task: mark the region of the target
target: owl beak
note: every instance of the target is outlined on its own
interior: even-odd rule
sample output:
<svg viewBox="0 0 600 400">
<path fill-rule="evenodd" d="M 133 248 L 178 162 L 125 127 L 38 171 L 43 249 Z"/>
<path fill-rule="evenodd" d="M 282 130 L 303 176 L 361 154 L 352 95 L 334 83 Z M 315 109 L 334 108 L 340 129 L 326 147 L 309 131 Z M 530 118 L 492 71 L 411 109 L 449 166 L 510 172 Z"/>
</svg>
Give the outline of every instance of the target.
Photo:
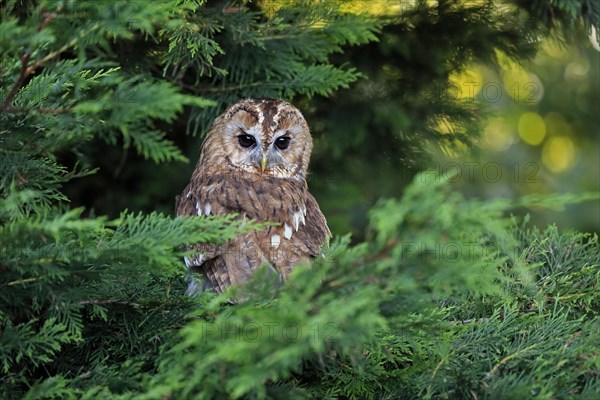
<svg viewBox="0 0 600 400">
<path fill-rule="evenodd" d="M 263 155 L 261 161 L 261 169 L 263 173 L 265 172 L 267 165 L 267 159 L 266 155 Z"/>
</svg>

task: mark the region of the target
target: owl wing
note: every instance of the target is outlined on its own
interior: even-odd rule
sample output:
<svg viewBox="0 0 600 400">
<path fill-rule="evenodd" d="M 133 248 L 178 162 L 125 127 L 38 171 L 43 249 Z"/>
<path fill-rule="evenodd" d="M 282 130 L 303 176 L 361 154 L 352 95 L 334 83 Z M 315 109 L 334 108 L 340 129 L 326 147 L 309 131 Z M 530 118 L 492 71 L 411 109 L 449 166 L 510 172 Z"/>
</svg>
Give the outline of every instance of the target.
<svg viewBox="0 0 600 400">
<path fill-rule="evenodd" d="M 213 287 L 218 292 L 223 292 L 229 285 L 246 280 L 255 268 L 266 262 L 259 251 L 260 247 L 253 232 L 239 236 L 223 244 L 199 243 L 187 246 L 184 250 L 191 250 L 192 254 L 185 258 L 185 263 L 190 270 L 202 276 L 202 283 L 192 278 L 188 289 L 188 294 L 197 294 Z M 240 219 L 255 218 L 263 215 L 256 193 L 253 193 L 252 186 L 240 179 L 235 174 L 225 175 L 195 175 L 176 201 L 176 216 L 201 216 L 231 214 L 237 214 Z"/>
<path fill-rule="evenodd" d="M 181 195 L 176 197 L 176 216 L 202 216 L 239 213 L 243 212 L 242 208 L 233 207 L 221 198 L 219 196 L 232 190 L 227 188 L 228 182 L 223 176 L 194 176 Z M 227 254 L 231 253 L 230 244 L 197 243 L 192 245 L 185 246 L 184 250 L 191 250 L 192 254 L 184 259 L 187 267 L 193 272 L 200 274 L 202 278 L 201 282 L 192 277 L 188 289 L 188 294 L 192 295 L 200 293 L 213 287 L 217 292 L 221 292 L 231 284 L 226 258 Z M 246 217 L 241 213 L 240 218 Z"/>
<path fill-rule="evenodd" d="M 328 227 L 327 222 L 315 199 L 311 194 L 307 192 L 306 197 L 307 220 L 306 227 L 307 236 L 306 241 L 310 256 L 316 257 L 319 255 L 324 244 L 328 245 L 329 238 L 331 237 L 331 233 Z"/>
<path fill-rule="evenodd" d="M 220 245 L 200 243 L 188 246 L 195 253 L 186 259 L 186 264 L 192 271 L 202 273 L 205 282 L 220 292 L 231 284 L 245 281 L 253 271 L 262 265 L 271 263 L 271 256 L 275 238 L 279 241 L 288 241 L 293 245 L 290 249 L 299 257 L 318 256 L 323 245 L 331 235 L 325 219 L 314 198 L 307 190 L 303 181 L 259 177 L 251 179 L 234 174 L 223 175 L 195 176 L 177 201 L 176 214 L 186 216 L 201 215 L 238 214 L 238 218 L 251 219 L 261 222 L 268 221 L 279 222 L 281 226 L 271 226 L 262 231 L 256 231 L 241 235 L 225 244 Z M 202 289 L 207 289 L 206 283 Z"/>
</svg>

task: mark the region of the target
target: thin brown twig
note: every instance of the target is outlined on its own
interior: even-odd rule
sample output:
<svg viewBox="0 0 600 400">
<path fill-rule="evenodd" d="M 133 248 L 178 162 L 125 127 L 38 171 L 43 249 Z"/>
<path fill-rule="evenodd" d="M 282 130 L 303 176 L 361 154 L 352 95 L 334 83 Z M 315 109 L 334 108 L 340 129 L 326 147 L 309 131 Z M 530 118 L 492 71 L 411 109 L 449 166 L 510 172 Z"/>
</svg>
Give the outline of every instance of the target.
<svg viewBox="0 0 600 400">
<path fill-rule="evenodd" d="M 490 318 L 472 318 L 474 319 L 456 320 L 448 321 L 452 324 L 461 324 L 480 323 L 489 322 L 490 320 Z"/>
<path fill-rule="evenodd" d="M 70 108 L 60 109 L 38 108 L 34 110 L 41 113 L 58 114 L 67 113 L 72 111 L 73 107 L 68 107 Z"/>
<path fill-rule="evenodd" d="M 68 113 L 72 111 L 73 107 L 66 108 L 62 109 L 40 108 L 26 109 L 20 108 L 16 108 L 11 106 L 6 109 L 13 113 L 25 113 L 29 112 L 34 111 L 42 113 L 57 114 Z"/>
<path fill-rule="evenodd" d="M 44 15 L 44 19 L 40 25 L 37 30 L 39 32 L 47 27 L 51 20 L 55 18 L 57 14 L 44 11 L 42 14 L 43 17 Z M 62 10 L 60 9 L 56 10 L 59 12 Z"/>
<path fill-rule="evenodd" d="M 19 57 L 21 61 L 21 68 L 19 76 L 15 83 L 5 98 L 0 105 L 0 111 L 10 111 L 19 112 L 20 110 L 14 108 L 11 104 L 14 98 L 28 76 L 36 70 L 41 67 L 49 61 L 57 57 L 68 49 L 74 46 L 82 36 L 96 30 L 99 26 L 99 24 L 94 24 L 89 31 L 83 33 L 78 37 L 74 38 L 57 50 L 49 53 L 45 57 L 28 66 L 31 55 L 29 52 Z M 38 32 L 46 28 L 51 21 L 56 17 L 56 13 L 44 13 L 44 19 L 38 28 Z M 43 112 L 56 113 L 69 112 L 71 109 L 55 110 L 41 108 L 36 111 Z"/>
<path fill-rule="evenodd" d="M 27 73 L 29 74 L 33 72 L 37 69 L 42 66 L 47 62 L 55 58 L 62 53 L 77 43 L 78 38 L 74 38 L 66 44 L 57 50 L 48 54 L 44 57 L 34 63 L 34 64 L 27 68 Z"/>
<path fill-rule="evenodd" d="M 20 88 L 27 77 L 35 68 L 28 66 L 29 61 L 32 55 L 28 52 L 23 55 L 19 56 L 21 63 L 21 68 L 19 76 L 15 83 L 9 92 L 4 100 L 0 105 L 0 110 L 4 111 L 12 109 L 11 103 Z M 55 18 L 56 14 L 55 13 L 43 12 L 42 14 L 44 18 L 37 30 L 39 32 L 47 27 L 51 20 Z"/>
<path fill-rule="evenodd" d="M 259 86 L 266 84 L 263 82 L 252 82 L 252 83 L 236 85 L 235 86 L 215 87 L 195 87 L 195 86 L 183 83 L 179 83 L 182 87 L 191 91 L 199 94 L 206 93 L 214 93 L 236 91 L 242 89 Z"/>
<path fill-rule="evenodd" d="M 31 56 L 28 52 L 23 55 L 19 56 L 21 63 L 21 69 L 18 77 L 11 89 L 4 100 L 0 105 L 0 110 L 7 110 L 12 108 L 11 103 L 13 99 L 16 95 L 21 86 L 29 74 L 28 69 L 28 63 Z"/>
<path fill-rule="evenodd" d="M 135 307 L 140 307 L 140 304 L 125 301 L 110 299 L 106 299 L 108 300 L 84 300 L 79 302 L 80 305 L 97 305 L 114 304 L 125 305 Z"/>
</svg>

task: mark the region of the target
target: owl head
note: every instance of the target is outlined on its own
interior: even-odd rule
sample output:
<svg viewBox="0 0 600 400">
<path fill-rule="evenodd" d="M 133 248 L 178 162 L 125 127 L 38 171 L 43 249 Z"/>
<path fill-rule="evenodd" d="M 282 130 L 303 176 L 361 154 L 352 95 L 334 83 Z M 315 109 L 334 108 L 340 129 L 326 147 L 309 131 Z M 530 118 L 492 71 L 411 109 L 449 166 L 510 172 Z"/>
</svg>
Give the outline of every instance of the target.
<svg viewBox="0 0 600 400">
<path fill-rule="evenodd" d="M 199 164 L 217 166 L 247 173 L 280 178 L 305 179 L 312 148 L 312 140 L 307 123 L 299 110 L 284 100 L 265 98 L 263 99 L 244 99 L 234 104 L 215 120 L 204 141 Z"/>
</svg>

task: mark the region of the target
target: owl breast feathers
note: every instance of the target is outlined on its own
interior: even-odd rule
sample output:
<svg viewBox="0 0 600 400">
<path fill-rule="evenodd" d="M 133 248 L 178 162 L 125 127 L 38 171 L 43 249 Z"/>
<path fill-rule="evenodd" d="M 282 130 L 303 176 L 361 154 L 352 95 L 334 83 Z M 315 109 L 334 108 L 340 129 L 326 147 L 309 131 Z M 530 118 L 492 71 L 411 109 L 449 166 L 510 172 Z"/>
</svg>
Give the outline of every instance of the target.
<svg viewBox="0 0 600 400">
<path fill-rule="evenodd" d="M 238 214 L 238 218 L 262 222 L 271 221 L 274 226 L 244 234 L 223 244 L 197 244 L 190 246 L 194 254 L 184 260 L 191 271 L 201 274 L 203 278 L 201 285 L 193 278 L 188 289 L 189 294 L 194 295 L 211 288 L 220 293 L 229 286 L 243 283 L 261 266 L 268 265 L 284 279 L 295 266 L 317 256 L 331 235 L 325 219 L 316 201 L 307 189 L 306 174 L 312 148 L 312 139 L 306 122 L 300 111 L 286 101 L 271 99 L 246 99 L 234 104 L 215 120 L 203 143 L 200 158 L 192 175 L 190 182 L 176 201 L 176 215 L 181 216 Z"/>
</svg>

